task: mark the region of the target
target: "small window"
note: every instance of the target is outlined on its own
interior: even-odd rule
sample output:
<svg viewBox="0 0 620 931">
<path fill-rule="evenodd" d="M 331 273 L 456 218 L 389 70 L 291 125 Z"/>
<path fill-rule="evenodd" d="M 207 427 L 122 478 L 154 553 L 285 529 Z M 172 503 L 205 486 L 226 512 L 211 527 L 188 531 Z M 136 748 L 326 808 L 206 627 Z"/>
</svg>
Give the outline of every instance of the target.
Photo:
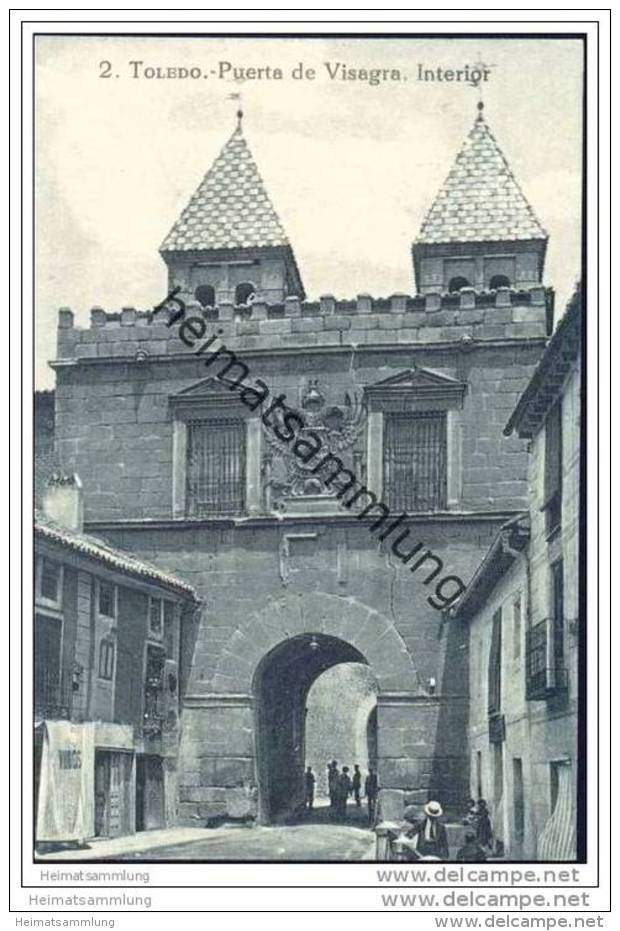
<svg viewBox="0 0 620 931">
<path fill-rule="evenodd" d="M 108 637 L 101 639 L 99 653 L 99 663 L 98 674 L 99 678 L 107 680 L 112 680 L 114 672 L 115 644 L 111 638 Z"/>
<path fill-rule="evenodd" d="M 511 283 L 508 277 L 502 274 L 498 274 L 491 277 L 489 284 L 489 290 L 496 290 L 504 287 L 509 288 L 511 287 Z"/>
<path fill-rule="evenodd" d="M 513 658 L 518 659 L 521 654 L 522 622 L 521 594 L 518 594 L 513 602 Z"/>
<path fill-rule="evenodd" d="M 116 618 L 116 587 L 111 583 L 104 581 L 99 581 L 99 587 L 98 608 L 99 614 L 105 617 Z"/>
<path fill-rule="evenodd" d="M 550 565 L 551 579 L 551 616 L 553 620 L 554 649 L 555 669 L 559 670 L 564 668 L 564 593 L 563 560 L 559 559 Z"/>
<path fill-rule="evenodd" d="M 515 840 L 522 843 L 524 837 L 525 823 L 525 807 L 524 788 L 522 759 L 514 757 L 513 760 L 513 816 Z"/>
<path fill-rule="evenodd" d="M 211 307 L 215 306 L 215 289 L 210 285 L 204 284 L 196 287 L 195 294 L 196 300 L 204 307 Z"/>
<path fill-rule="evenodd" d="M 544 476 L 544 495 L 543 508 L 546 514 L 546 529 L 548 537 L 561 530 L 562 506 L 562 403 L 558 401 L 550 410 L 545 420 L 545 453 Z"/>
<path fill-rule="evenodd" d="M 448 287 L 449 292 L 459 292 L 462 288 L 471 287 L 470 281 L 466 278 L 462 276 L 457 276 L 450 279 Z"/>
<path fill-rule="evenodd" d="M 236 286 L 235 291 L 235 305 L 246 305 L 252 303 L 255 297 L 256 290 L 254 285 L 250 282 L 245 282 Z"/>
<path fill-rule="evenodd" d="M 491 633 L 491 640 L 488 669 L 488 712 L 490 716 L 501 713 L 502 683 L 502 612 L 500 608 L 493 614 Z"/>
<path fill-rule="evenodd" d="M 55 604 L 59 604 L 61 600 L 61 585 L 62 569 L 61 564 L 46 557 L 42 557 L 39 580 L 39 595 L 42 599 Z"/>
<path fill-rule="evenodd" d="M 158 598 L 150 597 L 149 614 L 149 627 L 150 633 L 160 638 L 161 636 L 163 628 L 162 615 L 162 600 Z"/>
<path fill-rule="evenodd" d="M 500 743 L 495 743 L 493 749 L 493 797 L 495 806 L 498 807 L 502 801 L 503 793 L 504 766 L 503 755 L 503 745 Z"/>
<path fill-rule="evenodd" d="M 482 774 L 482 751 L 478 750 L 477 749 L 475 757 L 475 771 L 476 793 L 476 798 L 479 799 L 483 797 Z"/>
<path fill-rule="evenodd" d="M 167 659 L 177 660 L 175 645 L 176 641 L 175 630 L 174 604 L 169 601 L 163 601 L 163 611 L 164 637 Z"/>
<path fill-rule="evenodd" d="M 552 814 L 555 810 L 558 799 L 560 783 L 560 770 L 563 765 L 566 765 L 561 761 L 551 761 L 549 765 L 550 787 L 550 814 Z"/>
</svg>

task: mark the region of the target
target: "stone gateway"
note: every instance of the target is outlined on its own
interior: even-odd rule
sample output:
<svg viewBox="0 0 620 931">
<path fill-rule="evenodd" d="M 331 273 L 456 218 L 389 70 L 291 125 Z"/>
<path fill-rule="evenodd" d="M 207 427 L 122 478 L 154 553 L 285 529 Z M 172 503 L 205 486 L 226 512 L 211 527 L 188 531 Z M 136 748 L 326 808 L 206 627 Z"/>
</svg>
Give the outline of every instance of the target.
<svg viewBox="0 0 620 931">
<path fill-rule="evenodd" d="M 85 517 L 88 530 L 187 581 L 202 601 L 200 622 L 181 647 L 182 706 L 178 768 L 178 821 L 198 825 L 229 810 L 231 794 L 243 787 L 257 794 L 258 817 L 264 822 L 275 822 L 304 801 L 306 698 L 320 673 L 341 663 L 365 663 L 376 681 L 377 701 L 368 764 L 377 766 L 380 789 L 401 791 L 423 803 L 437 797 L 447 812 L 459 812 L 469 796 L 468 697 L 468 630 L 441 610 L 452 603 L 455 588 L 439 587 L 444 576 L 469 583 L 500 527 L 527 506 L 527 441 L 501 432 L 544 348 L 552 326 L 553 292 L 542 284 L 547 238 L 480 111 L 447 179 L 431 205 L 412 248 L 416 293 L 307 300 L 297 259 L 250 152 L 240 121 L 160 248 L 169 275 L 161 294 L 176 292 L 191 316 L 205 320 L 204 336 L 218 335 L 269 391 L 306 419 L 296 444 L 316 438 L 399 520 L 398 543 L 370 531 L 382 512 L 365 501 L 363 514 L 345 507 L 328 475 L 286 448 L 284 422 L 277 440 L 262 420 L 260 396 L 253 410 L 189 346 L 198 333 L 167 326 L 167 312 L 92 309 L 90 328 L 77 328 L 68 309 L 59 314 L 56 403 L 56 453 L 66 470 L 79 474 L 85 489 Z M 427 550 L 436 558 L 411 572 Z"/>
</svg>

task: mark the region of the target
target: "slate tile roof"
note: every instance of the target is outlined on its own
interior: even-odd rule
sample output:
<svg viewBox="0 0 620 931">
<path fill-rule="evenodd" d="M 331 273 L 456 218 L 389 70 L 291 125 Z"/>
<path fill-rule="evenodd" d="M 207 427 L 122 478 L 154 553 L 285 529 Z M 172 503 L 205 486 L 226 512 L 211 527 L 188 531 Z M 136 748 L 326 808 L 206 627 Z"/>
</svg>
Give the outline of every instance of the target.
<svg viewBox="0 0 620 931">
<path fill-rule="evenodd" d="M 162 585 L 197 600 L 194 588 L 186 582 L 167 572 L 122 550 L 110 546 L 107 542 L 91 535 L 69 529 L 52 520 L 40 510 L 35 510 L 34 530 L 36 539 L 46 540 L 66 547 L 81 555 L 91 558 L 109 567 L 153 583 Z"/>
<path fill-rule="evenodd" d="M 545 349 L 503 432 L 507 437 L 515 430 L 520 437 L 531 439 L 541 427 L 546 416 L 553 403 L 561 396 L 566 377 L 571 368 L 580 356 L 582 344 L 582 320 L 583 308 L 582 285 L 578 282 L 565 311 Z"/>
<path fill-rule="evenodd" d="M 480 112 L 444 183 L 425 217 L 416 243 L 475 242 L 513 240 L 547 240 L 547 235 L 526 199 L 490 129 Z"/>
<path fill-rule="evenodd" d="M 259 172 L 240 127 L 238 127 L 225 145 L 161 246 L 161 252 L 190 250 L 276 246 L 285 246 L 289 244 L 280 220 L 271 203 Z"/>
</svg>

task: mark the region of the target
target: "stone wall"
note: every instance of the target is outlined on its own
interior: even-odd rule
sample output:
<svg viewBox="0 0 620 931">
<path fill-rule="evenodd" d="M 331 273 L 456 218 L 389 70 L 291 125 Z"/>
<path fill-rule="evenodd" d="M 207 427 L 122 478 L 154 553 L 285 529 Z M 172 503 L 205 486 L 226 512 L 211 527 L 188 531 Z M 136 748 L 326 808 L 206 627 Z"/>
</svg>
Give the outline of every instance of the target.
<svg viewBox="0 0 620 931">
<path fill-rule="evenodd" d="M 181 524 L 177 529 L 136 526 L 115 529 L 109 524 L 106 534 L 114 543 L 141 554 L 191 581 L 205 601 L 183 713 L 180 770 L 180 815 L 185 822 L 199 821 L 226 808 L 226 788 L 256 779 L 254 683 L 259 663 L 279 644 L 299 634 L 327 634 L 350 644 L 364 656 L 379 684 L 377 739 L 381 785 L 415 791 L 423 802 L 430 793 L 441 797 L 445 805 L 459 809 L 467 792 L 467 629 L 444 622 L 440 613 L 428 605 L 428 588 L 398 563 L 390 553 L 379 550 L 365 527 L 353 522 L 298 520 L 265 527 L 197 528 Z M 447 567 L 469 580 L 494 534 L 498 520 L 426 522 L 420 527 L 420 538 L 446 561 Z M 282 540 L 291 524 L 297 532 L 318 532 L 316 551 L 301 558 L 284 579 L 279 556 Z"/>
<path fill-rule="evenodd" d="M 414 366 L 430 368 L 467 383 L 468 388 L 456 431 L 450 439 L 461 462 L 455 509 L 523 508 L 527 498 L 525 442 L 502 436 L 502 429 L 539 356 L 545 337 L 545 304 L 513 307 L 420 313 L 426 322 L 417 329 L 375 329 L 385 321 L 402 325 L 410 313 L 360 314 L 341 318 L 345 324 L 366 324 L 373 328 L 356 330 L 355 343 L 330 343 L 330 329 L 317 333 L 302 332 L 294 337 L 304 353 L 289 352 L 290 342 L 274 330 L 264 337 L 221 336 L 227 347 L 241 352 L 252 376 L 268 383 L 272 396 L 284 391 L 289 405 L 298 407 L 308 378 L 317 377 L 329 403 L 342 403 L 345 391 L 357 391 Z M 56 444 L 64 468 L 79 473 L 86 489 L 85 512 L 86 520 L 161 519 L 172 517 L 173 419 L 169 397 L 213 373 L 179 339 L 176 329 L 134 318 L 130 326 L 105 316 L 105 325 L 83 330 L 60 326 L 60 361 L 57 365 Z M 326 316 L 301 318 L 296 322 L 323 327 L 340 318 Z M 296 317 L 255 322 L 257 326 L 292 327 Z M 454 323 L 455 316 L 477 315 L 479 324 Z M 227 328 L 238 333 L 248 321 L 231 320 Z M 522 322 L 484 323 L 491 314 L 506 321 L 520 318 Z M 444 312 L 454 325 L 434 325 Z M 138 351 L 149 352 L 148 358 L 136 362 Z M 368 334 L 369 342 L 357 341 L 358 334 Z M 271 346 L 271 352 L 256 348 L 258 343 Z M 379 346 L 381 334 L 389 336 L 389 341 Z M 481 336 L 470 335 L 479 326 Z"/>
<path fill-rule="evenodd" d="M 378 681 L 377 750 L 381 786 L 414 792 L 421 804 L 432 794 L 451 811 L 460 811 L 468 791 L 467 728 L 468 696 L 467 629 L 445 621 L 428 600 L 432 590 L 370 535 L 368 526 L 341 511 L 318 517 L 275 513 L 266 508 L 250 517 L 193 521 L 173 517 L 173 411 L 169 398 L 212 374 L 162 320 L 128 309 L 114 316 L 95 309 L 89 329 L 73 328 L 70 312 L 60 312 L 57 372 L 57 448 L 65 469 L 79 473 L 85 488 L 86 517 L 91 527 L 117 545 L 140 554 L 191 582 L 205 602 L 193 652 L 183 712 L 178 786 L 180 819 L 193 824 L 226 810 L 228 794 L 242 781 L 253 782 L 260 776 L 261 732 L 256 686 L 259 671 L 274 650 L 298 637 L 323 636 L 357 651 Z M 291 406 L 298 407 L 309 378 L 317 379 L 328 404 L 342 404 L 345 395 L 411 369 L 426 368 L 467 384 L 467 391 L 448 441 L 459 471 L 455 494 L 445 513 L 412 517 L 412 530 L 444 562 L 444 570 L 469 581 L 502 521 L 527 501 L 527 450 L 523 440 L 502 437 L 502 429 L 544 346 L 552 297 L 543 287 L 517 293 L 403 296 L 377 301 L 363 295 L 355 302 L 337 302 L 330 296 L 306 305 L 290 297 L 281 308 L 254 303 L 249 311 L 225 305 L 206 313 L 228 347 L 242 354 L 254 378 L 262 378 L 274 395 L 284 391 Z M 287 547 L 286 534 L 303 534 L 309 542 L 298 552 Z"/>
<path fill-rule="evenodd" d="M 431 293 L 412 297 L 401 293 L 380 300 L 361 294 L 356 300 L 342 301 L 326 294 L 317 302 L 301 302 L 295 297 L 287 297 L 282 305 L 268 305 L 259 300 L 248 307 L 235 307 L 231 302 L 203 312 L 199 304 L 187 303 L 187 313 L 202 314 L 215 325 L 225 343 L 237 351 L 303 349 L 314 347 L 452 343 L 467 343 L 480 340 L 503 340 L 544 338 L 549 334 L 553 305 L 553 291 L 537 285 L 524 292 L 501 288 L 494 292 L 481 292 L 465 288 L 458 294 Z M 91 311 L 91 323 L 88 329 L 74 327 L 72 310 L 64 308 L 59 311 L 57 359 L 112 359 L 125 356 L 133 359 L 138 351 L 155 357 L 188 352 L 175 332 L 166 328 L 167 312 L 139 311 L 131 307 L 114 314 L 95 306 Z"/>
</svg>

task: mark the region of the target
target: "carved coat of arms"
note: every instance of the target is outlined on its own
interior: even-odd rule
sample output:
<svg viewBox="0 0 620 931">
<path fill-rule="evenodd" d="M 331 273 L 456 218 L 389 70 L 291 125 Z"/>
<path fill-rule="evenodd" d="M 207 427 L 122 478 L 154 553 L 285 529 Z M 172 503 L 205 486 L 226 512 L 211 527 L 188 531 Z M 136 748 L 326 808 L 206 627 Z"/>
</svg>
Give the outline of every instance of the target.
<svg viewBox="0 0 620 931">
<path fill-rule="evenodd" d="M 263 426 L 265 438 L 264 486 L 269 506 L 278 509 L 285 509 L 287 498 L 335 497 L 338 487 L 331 483 L 326 484 L 320 471 L 314 471 L 318 462 L 330 453 L 340 459 L 345 467 L 358 475 L 362 460 L 360 443 L 365 423 L 364 405 L 359 393 L 345 391 L 342 405 L 328 405 L 316 378 L 309 380 L 302 396 L 300 409 L 295 412 L 304 425 L 297 431 L 295 443 L 287 443 L 280 441 L 274 428 L 283 417 L 282 413 L 274 415 L 272 426 Z M 300 454 L 302 448 L 311 450 L 320 446 L 320 451 L 311 457 Z"/>
</svg>

